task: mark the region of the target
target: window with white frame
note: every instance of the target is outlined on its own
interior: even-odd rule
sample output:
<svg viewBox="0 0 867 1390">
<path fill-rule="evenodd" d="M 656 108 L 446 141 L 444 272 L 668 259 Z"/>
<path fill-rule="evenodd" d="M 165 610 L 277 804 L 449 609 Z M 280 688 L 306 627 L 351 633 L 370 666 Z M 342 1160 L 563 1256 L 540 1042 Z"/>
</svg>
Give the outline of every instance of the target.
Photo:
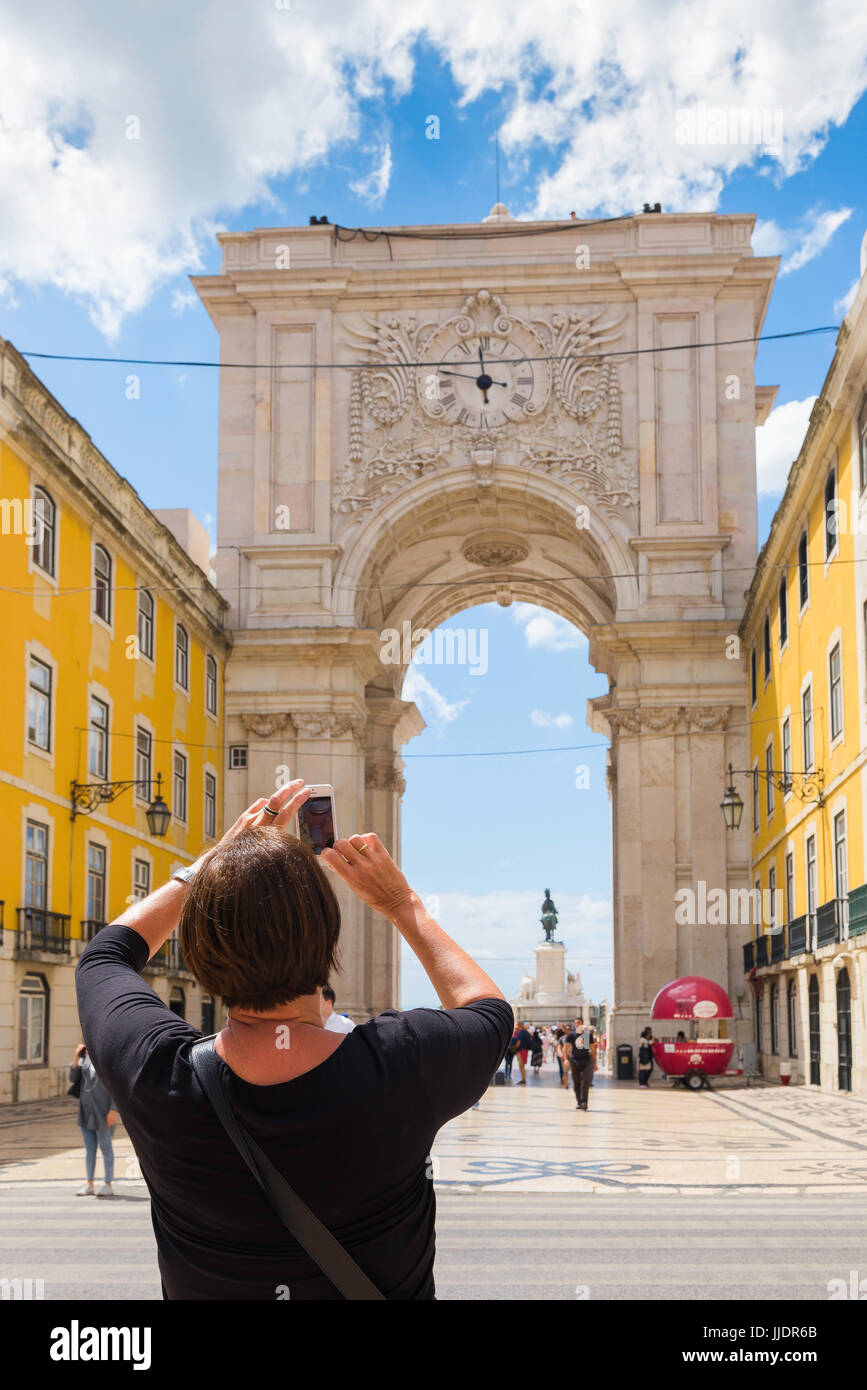
<svg viewBox="0 0 867 1390">
<path fill-rule="evenodd" d="M 802 692 L 802 727 L 804 771 L 809 770 L 814 764 L 813 713 L 812 690 L 811 685 L 807 685 Z"/>
<path fill-rule="evenodd" d="M 750 680 L 751 704 L 755 706 L 757 699 L 757 654 L 755 646 L 753 646 L 750 655 Z M 865 613 L 867 613 L 867 605 L 865 605 Z"/>
<path fill-rule="evenodd" d="M 52 678 L 53 674 L 51 666 L 34 657 L 30 657 L 28 696 L 28 742 L 35 747 L 48 752 L 51 748 Z"/>
<path fill-rule="evenodd" d="M 136 901 L 142 900 L 148 896 L 151 890 L 151 864 L 146 860 L 135 858 L 133 862 L 133 896 Z"/>
<path fill-rule="evenodd" d="M 795 871 L 794 850 L 789 850 L 785 857 L 785 900 L 786 918 L 787 922 L 793 921 L 795 917 Z"/>
<path fill-rule="evenodd" d="M 41 976 L 29 974 L 24 976 L 19 988 L 18 1003 L 18 1064 L 26 1066 L 45 1065 L 47 1052 L 48 990 Z"/>
<path fill-rule="evenodd" d="M 217 822 L 217 785 L 216 778 L 212 773 L 206 772 L 204 778 L 204 833 L 206 837 L 215 838 Z"/>
<path fill-rule="evenodd" d="M 112 602 L 112 561 L 106 549 L 100 545 L 96 545 L 94 549 L 93 570 L 93 612 L 109 625 L 111 624 Z"/>
<path fill-rule="evenodd" d="M 216 659 L 208 653 L 205 663 L 205 700 L 207 713 L 216 716 L 217 712 L 218 692 L 218 671 Z"/>
<path fill-rule="evenodd" d="M 779 646 L 782 650 L 788 639 L 788 615 L 787 592 L 787 577 L 785 573 L 780 583 L 778 599 L 779 613 Z"/>
<path fill-rule="evenodd" d="M 87 892 L 87 919 L 94 922 L 106 922 L 106 848 L 100 844 L 90 843 L 88 847 Z"/>
<path fill-rule="evenodd" d="M 825 510 L 825 559 L 827 560 L 831 557 L 837 546 L 838 520 L 838 510 L 836 488 L 836 469 L 832 468 L 829 473 L 824 492 Z"/>
<path fill-rule="evenodd" d="M 189 636 L 183 625 L 177 623 L 175 633 L 175 682 L 184 691 L 189 691 Z"/>
<path fill-rule="evenodd" d="M 812 834 L 807 837 L 805 844 L 806 872 L 807 912 L 812 917 L 816 914 L 818 903 L 816 844 L 816 836 Z"/>
<path fill-rule="evenodd" d="M 229 748 L 229 766 L 230 770 L 242 770 L 247 768 L 247 745 L 231 745 Z"/>
<path fill-rule="evenodd" d="M 776 932 L 778 924 L 776 908 L 776 866 L 772 864 L 769 868 L 769 919 L 768 924 L 770 932 Z"/>
<path fill-rule="evenodd" d="M 88 767 L 89 773 L 103 781 L 108 780 L 109 755 L 109 705 L 94 695 L 90 698 L 89 747 Z"/>
<path fill-rule="evenodd" d="M 48 826 L 29 819 L 26 823 L 25 859 L 25 907 L 43 910 L 47 908 L 48 882 Z"/>
<path fill-rule="evenodd" d="M 800 608 L 802 611 L 809 599 L 809 570 L 807 534 L 805 530 L 800 537 L 798 549 L 799 593 Z"/>
<path fill-rule="evenodd" d="M 769 742 L 765 750 L 766 808 L 767 817 L 769 821 L 774 817 L 774 791 L 773 744 Z"/>
<path fill-rule="evenodd" d="M 155 603 L 152 594 L 146 589 L 140 589 L 138 595 L 138 617 L 137 621 L 138 645 L 140 653 L 152 661 L 154 657 L 155 613 Z"/>
<path fill-rule="evenodd" d="M 787 1016 L 789 1057 L 796 1058 L 798 1054 L 797 1037 L 798 1033 L 797 1026 L 797 985 L 794 977 L 790 977 L 787 986 Z"/>
<path fill-rule="evenodd" d="M 842 677 L 840 642 L 833 646 L 828 659 L 830 702 L 830 728 L 832 741 L 841 735 L 843 726 Z"/>
<path fill-rule="evenodd" d="M 771 676 L 771 647 L 770 616 L 766 613 L 763 625 L 763 675 L 766 683 Z"/>
<path fill-rule="evenodd" d="M 33 506 L 36 534 L 33 555 L 34 563 L 46 574 L 55 578 L 56 520 L 56 507 L 49 493 L 44 488 L 38 487 L 34 489 Z"/>
<path fill-rule="evenodd" d="M 843 809 L 833 817 L 833 825 L 835 888 L 835 895 L 837 899 L 843 901 L 848 899 L 848 867 L 847 844 L 846 813 Z"/>
<path fill-rule="evenodd" d="M 136 790 L 139 799 L 149 801 L 153 776 L 153 737 L 150 731 L 140 726 L 136 726 L 135 771 L 136 781 L 141 784 Z"/>
<path fill-rule="evenodd" d="M 753 832 L 759 831 L 760 821 L 759 775 L 758 769 L 754 768 L 752 774 L 752 806 Z"/>
<path fill-rule="evenodd" d="M 187 822 L 187 757 L 182 753 L 176 750 L 173 755 L 173 815 L 178 821 Z"/>
<path fill-rule="evenodd" d="M 791 719 L 787 715 L 782 724 L 782 759 L 783 789 L 784 795 L 789 793 L 792 788 L 792 757 L 791 734 Z"/>
</svg>

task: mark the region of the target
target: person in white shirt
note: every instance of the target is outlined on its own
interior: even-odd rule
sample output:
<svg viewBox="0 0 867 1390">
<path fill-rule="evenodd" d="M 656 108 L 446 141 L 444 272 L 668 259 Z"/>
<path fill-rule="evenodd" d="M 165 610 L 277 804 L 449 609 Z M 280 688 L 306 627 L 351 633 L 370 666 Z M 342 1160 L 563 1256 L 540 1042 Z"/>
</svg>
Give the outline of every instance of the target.
<svg viewBox="0 0 867 1390">
<path fill-rule="evenodd" d="M 334 990 L 326 984 L 320 988 L 320 1009 L 325 1029 L 329 1031 L 340 1033 L 350 1033 L 356 1026 L 354 1022 L 346 1016 L 338 1014 L 334 1011 L 335 995 Z"/>
</svg>

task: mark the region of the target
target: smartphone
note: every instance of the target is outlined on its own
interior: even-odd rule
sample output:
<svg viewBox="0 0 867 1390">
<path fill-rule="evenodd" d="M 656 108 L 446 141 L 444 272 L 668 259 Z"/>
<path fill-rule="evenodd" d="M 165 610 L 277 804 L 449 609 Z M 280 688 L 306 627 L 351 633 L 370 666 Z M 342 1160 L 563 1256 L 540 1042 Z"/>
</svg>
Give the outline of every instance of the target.
<svg viewBox="0 0 867 1390">
<path fill-rule="evenodd" d="M 322 850 L 333 846 L 338 837 L 334 804 L 334 790 L 330 784 L 318 784 L 311 787 L 311 795 L 298 812 L 299 832 L 300 841 L 316 855 L 321 854 Z"/>
</svg>

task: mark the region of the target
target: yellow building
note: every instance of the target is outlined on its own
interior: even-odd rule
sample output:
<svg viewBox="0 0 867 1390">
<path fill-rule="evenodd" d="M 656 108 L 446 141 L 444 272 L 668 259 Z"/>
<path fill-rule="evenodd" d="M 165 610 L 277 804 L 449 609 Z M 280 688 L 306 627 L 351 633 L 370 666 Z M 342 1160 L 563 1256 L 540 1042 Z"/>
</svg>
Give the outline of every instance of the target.
<svg viewBox="0 0 867 1390">
<path fill-rule="evenodd" d="M 2 679 L 0 683 L 0 1046 L 0 1101 L 33 1099 L 66 1091 L 66 1069 L 79 1039 L 73 969 L 83 944 L 94 931 L 199 855 L 220 833 L 223 780 L 223 666 L 229 643 L 223 625 L 227 605 L 210 582 L 207 533 L 189 512 L 151 512 L 11 346 L 0 338 L 0 610 L 2 614 Z M 197 1026 L 210 1027 L 214 1008 L 184 967 L 174 938 L 148 968 L 150 984 Z"/>
<path fill-rule="evenodd" d="M 752 987 L 756 1049 L 765 1076 L 790 1068 L 794 1081 L 867 1095 L 867 904 L 865 834 L 867 739 L 867 276 L 864 264 L 858 293 L 837 337 L 836 351 L 753 578 L 741 630 L 749 662 L 750 776 L 739 781 L 752 836 L 751 880 L 764 905 L 755 940 L 745 946 L 745 968 Z"/>
</svg>

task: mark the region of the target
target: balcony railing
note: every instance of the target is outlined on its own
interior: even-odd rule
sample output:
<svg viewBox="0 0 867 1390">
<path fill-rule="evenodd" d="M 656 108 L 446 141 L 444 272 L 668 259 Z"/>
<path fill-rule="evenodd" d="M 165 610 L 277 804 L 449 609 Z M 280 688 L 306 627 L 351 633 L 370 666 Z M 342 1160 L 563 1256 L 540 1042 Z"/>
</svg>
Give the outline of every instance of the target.
<svg viewBox="0 0 867 1390">
<path fill-rule="evenodd" d="M 743 949 L 744 973 L 747 974 L 752 970 L 755 964 L 755 944 L 752 940 L 744 944 Z"/>
<path fill-rule="evenodd" d="M 70 954 L 70 916 L 30 907 L 18 907 L 18 935 L 16 945 L 16 950 L 49 952 L 57 954 Z"/>
<path fill-rule="evenodd" d="M 817 948 L 847 939 L 848 933 L 848 900 L 835 898 L 820 906 L 817 911 L 815 940 Z"/>
<path fill-rule="evenodd" d="M 778 930 L 769 934 L 770 942 L 770 958 L 772 963 L 778 962 L 786 957 L 786 943 L 787 931 L 784 925 Z"/>
<path fill-rule="evenodd" d="M 107 924 L 104 920 L 94 919 L 85 919 L 80 922 L 83 941 L 88 942 Z"/>
<path fill-rule="evenodd" d="M 862 885 L 852 890 L 849 895 L 849 936 L 853 937 L 867 932 L 867 885 Z"/>
<path fill-rule="evenodd" d="M 788 953 L 789 957 L 805 953 L 807 949 L 807 916 L 805 913 L 788 924 Z"/>
<path fill-rule="evenodd" d="M 172 936 L 154 954 L 148 962 L 144 969 L 158 971 L 162 973 L 171 973 L 188 970 L 182 954 L 179 941 Z"/>
<path fill-rule="evenodd" d="M 760 967 L 768 965 L 770 960 L 769 945 L 769 939 L 767 935 L 762 935 L 757 938 L 755 942 L 755 963 L 756 967 Z"/>
</svg>

